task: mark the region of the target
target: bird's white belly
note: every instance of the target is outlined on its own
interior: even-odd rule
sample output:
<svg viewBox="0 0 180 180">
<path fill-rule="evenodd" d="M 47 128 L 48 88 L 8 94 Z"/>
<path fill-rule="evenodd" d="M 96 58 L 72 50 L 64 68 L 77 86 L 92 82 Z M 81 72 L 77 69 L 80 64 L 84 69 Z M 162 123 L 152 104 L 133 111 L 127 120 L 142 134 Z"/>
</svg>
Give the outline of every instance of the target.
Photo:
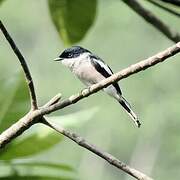
<svg viewBox="0 0 180 180">
<path fill-rule="evenodd" d="M 71 61 L 73 60 L 66 60 L 62 63 L 65 65 L 70 68 L 70 69 L 86 86 L 90 86 L 99 82 L 106 78 L 105 77 L 99 73 L 91 63 L 90 60 L 83 61 L 77 60 L 74 62 Z M 114 86 L 112 85 L 109 86 L 103 89 L 106 93 L 113 97 L 117 99 L 119 99 L 119 95 L 116 90 Z"/>
<path fill-rule="evenodd" d="M 75 68 L 76 70 L 74 72 L 79 79 L 87 86 L 90 86 L 99 82 L 103 80 L 104 79 L 106 78 L 98 72 L 91 64 L 89 64 L 87 63 L 82 65 L 77 68 Z M 111 85 L 103 89 L 106 93 L 115 98 L 118 99 L 119 97 L 115 88 L 113 85 Z"/>
<path fill-rule="evenodd" d="M 75 71 L 74 69 L 74 72 L 77 76 L 85 85 L 89 86 L 93 84 L 97 83 L 106 78 L 98 72 L 91 64 L 87 63 L 82 65 L 81 64 L 78 68 L 77 67 Z"/>
</svg>

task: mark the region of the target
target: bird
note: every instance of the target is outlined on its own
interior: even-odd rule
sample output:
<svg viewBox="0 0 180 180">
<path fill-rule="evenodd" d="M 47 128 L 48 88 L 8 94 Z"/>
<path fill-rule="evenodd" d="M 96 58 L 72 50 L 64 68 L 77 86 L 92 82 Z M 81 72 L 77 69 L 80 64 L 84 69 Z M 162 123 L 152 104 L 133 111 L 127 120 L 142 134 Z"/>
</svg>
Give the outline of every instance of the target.
<svg viewBox="0 0 180 180">
<path fill-rule="evenodd" d="M 80 81 L 88 87 L 101 81 L 109 77 L 114 73 L 111 69 L 101 58 L 94 54 L 90 51 L 80 46 L 73 46 L 64 50 L 58 57 L 53 60 L 58 61 L 59 61 L 68 68 L 69 68 L 71 72 L 77 76 Z M 137 127 L 140 127 L 141 124 L 137 116 L 133 111 L 130 105 L 127 100 L 123 97 L 122 92 L 118 84 L 118 83 L 115 82 L 102 90 L 112 97 L 117 100 L 131 118 Z"/>
</svg>

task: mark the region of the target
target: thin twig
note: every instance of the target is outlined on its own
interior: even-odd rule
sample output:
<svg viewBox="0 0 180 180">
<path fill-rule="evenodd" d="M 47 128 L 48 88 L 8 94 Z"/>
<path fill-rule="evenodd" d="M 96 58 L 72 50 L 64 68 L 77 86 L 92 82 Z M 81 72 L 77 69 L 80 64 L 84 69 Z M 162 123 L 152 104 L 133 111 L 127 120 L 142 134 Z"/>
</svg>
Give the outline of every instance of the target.
<svg viewBox="0 0 180 180">
<path fill-rule="evenodd" d="M 37 108 L 37 103 L 35 91 L 33 81 L 29 70 L 26 62 L 25 59 L 16 45 L 10 35 L 7 31 L 5 27 L 1 21 L 0 19 L 0 28 L 7 41 L 8 41 L 12 49 L 18 58 L 18 59 L 20 62 L 24 72 L 26 81 L 27 81 L 29 91 L 31 102 L 31 106 L 32 110 L 38 109 Z"/>
<path fill-rule="evenodd" d="M 43 107 L 48 107 L 54 104 L 55 104 L 60 101 L 60 100 L 62 96 L 62 94 L 58 93 L 60 94 L 58 94 L 48 101 Z"/>
<path fill-rule="evenodd" d="M 150 11 L 141 5 L 139 1 L 137 0 L 124 0 L 122 1 L 126 4 L 138 14 L 145 20 L 152 25 L 158 30 L 162 32 L 167 38 L 177 43 L 178 42 L 180 41 L 180 35 L 179 33 L 174 31 L 165 23 L 156 16 Z"/>
<path fill-rule="evenodd" d="M 151 0 L 147 0 L 147 1 L 156 6 L 174 15 L 178 17 L 180 17 L 180 13 L 176 12 L 176 11 L 169 8 L 163 5 L 158 3 L 157 1 Z"/>
<path fill-rule="evenodd" d="M 73 133 L 56 124 L 51 122 L 44 118 L 43 119 L 42 123 L 48 126 L 56 131 L 61 134 L 67 137 L 72 140 L 79 145 L 84 148 L 85 148 L 90 151 L 94 153 L 98 156 L 102 158 L 108 162 L 112 165 L 124 171 L 130 175 L 136 178 L 136 179 L 143 180 L 152 180 L 151 178 L 144 174 L 129 166 L 119 160 L 110 154 L 101 150 L 88 142 L 83 138 L 75 133 Z"/>
</svg>

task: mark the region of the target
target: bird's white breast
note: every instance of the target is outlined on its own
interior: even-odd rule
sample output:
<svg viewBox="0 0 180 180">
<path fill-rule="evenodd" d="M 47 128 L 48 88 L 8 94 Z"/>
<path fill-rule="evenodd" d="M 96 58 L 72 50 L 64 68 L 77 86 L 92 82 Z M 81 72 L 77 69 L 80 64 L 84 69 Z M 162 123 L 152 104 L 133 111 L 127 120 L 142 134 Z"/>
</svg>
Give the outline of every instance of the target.
<svg viewBox="0 0 180 180">
<path fill-rule="evenodd" d="M 97 83 L 104 79 L 105 79 L 104 76 L 101 75 L 95 68 L 92 64 L 90 60 L 90 59 L 87 60 L 78 64 L 76 68 L 75 67 L 73 71 L 83 83 L 89 86 L 93 84 Z"/>
<path fill-rule="evenodd" d="M 104 79 L 105 79 L 104 76 L 99 73 L 92 64 L 90 59 L 88 55 L 88 54 L 84 53 L 86 54 L 84 54 L 77 58 L 70 59 L 66 59 L 61 62 L 70 69 L 85 85 L 89 86 L 98 82 Z"/>
<path fill-rule="evenodd" d="M 69 68 L 86 86 L 90 86 L 103 80 L 105 77 L 97 71 L 93 65 L 92 66 L 91 60 L 88 55 L 87 57 L 86 54 L 84 55 L 79 56 L 81 57 L 70 59 L 66 59 L 62 60 L 62 64 L 63 64 Z M 115 97 L 117 99 L 119 98 L 119 94 L 118 96 L 116 89 L 114 88 L 115 87 L 111 85 L 106 88 L 102 89 L 106 92 L 111 96 Z M 102 63 L 101 66 L 105 66 L 104 68 L 111 74 L 112 74 L 110 70 L 107 66 Z"/>
</svg>

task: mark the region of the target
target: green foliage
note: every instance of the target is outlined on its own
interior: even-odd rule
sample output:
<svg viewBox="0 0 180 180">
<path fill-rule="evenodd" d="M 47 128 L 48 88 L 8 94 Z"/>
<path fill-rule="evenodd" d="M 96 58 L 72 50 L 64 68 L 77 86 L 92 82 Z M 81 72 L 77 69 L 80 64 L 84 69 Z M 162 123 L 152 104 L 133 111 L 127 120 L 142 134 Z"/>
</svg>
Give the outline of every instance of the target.
<svg viewBox="0 0 180 180">
<path fill-rule="evenodd" d="M 17 160 L 19 161 L 1 161 L 1 163 L 4 167 L 8 167 L 9 168 L 11 172 L 9 176 L 5 175 L 1 177 L 0 178 L 1 179 L 7 178 L 7 177 L 11 179 L 12 178 L 23 178 L 25 179 L 29 177 L 32 177 L 32 175 L 22 175 L 19 173 L 20 168 L 25 168 L 29 170 L 32 168 L 43 168 L 44 171 L 51 170 L 55 170 L 65 172 L 70 175 L 71 174 L 74 172 L 74 169 L 67 165 L 63 164 L 59 164 L 51 162 L 37 161 Z M 48 179 L 55 178 L 50 176 L 48 178 L 48 175 L 45 176 L 44 173 L 42 176 L 41 173 L 39 170 L 38 177 L 36 178 L 43 178 L 43 177 Z M 64 179 L 63 176 L 62 179 Z"/>
<path fill-rule="evenodd" d="M 17 73 L 19 74 L 16 74 L 12 77 L 8 77 L 4 79 L 1 79 L 0 84 L 1 84 L 0 89 L 0 132 L 1 132 L 17 121 L 20 118 L 28 111 L 29 107 L 29 97 L 28 93 L 27 86 L 23 77 L 22 73 Z"/>
<path fill-rule="evenodd" d="M 77 42 L 81 40 L 85 35 L 88 30 L 91 26 L 95 18 L 97 2 L 97 0 L 69 0 L 49 0 L 49 7 L 51 16 L 56 28 L 60 35 L 65 45 L 69 45 Z"/>
<path fill-rule="evenodd" d="M 51 168 L 55 169 L 60 170 L 60 169 L 66 171 L 74 171 L 74 170 L 73 168 L 69 166 L 64 164 L 60 164 L 59 162 L 59 164 L 55 163 L 45 162 L 38 162 L 40 161 L 36 162 L 35 161 L 33 162 L 25 162 L 21 161 L 19 162 L 13 162 L 8 164 L 10 165 L 14 165 L 18 167 L 18 166 L 31 167 L 40 167 L 47 168 Z M 7 163 L 6 160 L 5 163 Z"/>
<path fill-rule="evenodd" d="M 5 0 L 0 0 L 0 5 L 3 1 Z"/>
<path fill-rule="evenodd" d="M 37 130 L 27 137 L 20 138 L 16 140 L 6 148 L 0 151 L 0 158 L 5 160 L 16 159 L 22 157 L 28 156 L 35 155 L 42 152 L 47 150 L 51 148 L 56 144 L 62 140 L 62 136 L 46 128 L 41 127 L 37 129 Z"/>
</svg>

